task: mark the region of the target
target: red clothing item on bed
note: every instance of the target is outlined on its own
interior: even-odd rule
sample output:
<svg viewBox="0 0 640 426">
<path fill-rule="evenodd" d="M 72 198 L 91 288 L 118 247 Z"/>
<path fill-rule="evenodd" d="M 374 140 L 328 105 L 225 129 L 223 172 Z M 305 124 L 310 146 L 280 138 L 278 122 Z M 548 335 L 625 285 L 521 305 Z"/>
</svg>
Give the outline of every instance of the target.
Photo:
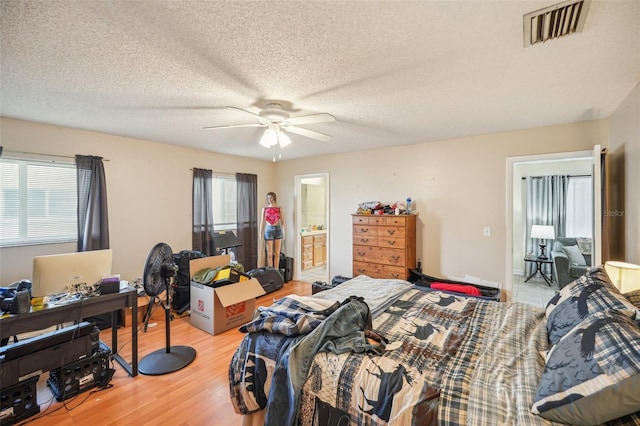
<svg viewBox="0 0 640 426">
<path fill-rule="evenodd" d="M 438 282 L 433 282 L 429 287 L 433 289 L 449 291 L 454 292 L 461 293 L 469 295 L 480 296 L 482 295 L 479 289 L 471 285 L 461 284 L 453 284 Z"/>
</svg>

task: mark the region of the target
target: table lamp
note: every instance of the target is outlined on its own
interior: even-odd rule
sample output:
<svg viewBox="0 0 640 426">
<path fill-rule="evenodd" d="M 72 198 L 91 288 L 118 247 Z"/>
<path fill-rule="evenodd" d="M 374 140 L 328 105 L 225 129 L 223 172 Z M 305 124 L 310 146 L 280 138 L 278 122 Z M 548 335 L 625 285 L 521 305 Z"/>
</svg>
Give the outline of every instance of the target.
<svg viewBox="0 0 640 426">
<path fill-rule="evenodd" d="M 542 240 L 539 245 L 540 249 L 540 255 L 537 257 L 540 259 L 548 259 L 545 252 L 546 246 L 545 239 L 555 239 L 555 234 L 553 225 L 532 225 L 531 232 L 531 238 L 537 238 Z"/>
<path fill-rule="evenodd" d="M 619 289 L 621 293 L 627 293 L 634 290 L 640 289 L 640 266 L 634 264 L 618 261 L 607 261 L 604 266 L 608 275 L 615 287 Z"/>
</svg>

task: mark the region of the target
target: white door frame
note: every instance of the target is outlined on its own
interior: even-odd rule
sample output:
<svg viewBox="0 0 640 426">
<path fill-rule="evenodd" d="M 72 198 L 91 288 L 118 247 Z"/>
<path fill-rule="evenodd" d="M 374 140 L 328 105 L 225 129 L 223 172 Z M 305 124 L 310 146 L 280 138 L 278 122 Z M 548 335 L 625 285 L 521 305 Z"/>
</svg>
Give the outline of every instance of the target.
<svg viewBox="0 0 640 426">
<path fill-rule="evenodd" d="M 325 187 L 325 213 L 327 233 L 326 244 L 326 253 L 327 261 L 326 265 L 327 275 L 327 281 L 329 276 L 330 266 L 330 234 L 331 230 L 330 221 L 330 185 L 328 172 L 300 175 L 295 175 L 294 180 L 295 214 L 294 222 L 295 248 L 295 259 L 294 264 L 295 272 L 294 279 L 300 280 L 302 272 L 302 246 L 300 234 L 302 227 L 308 225 L 302 223 L 302 212 L 301 187 L 303 179 L 316 178 L 323 178 Z"/>
<path fill-rule="evenodd" d="M 505 296 L 507 301 L 513 301 L 513 189 L 513 169 L 516 164 L 540 161 L 546 161 L 563 160 L 581 158 L 592 158 L 594 163 L 594 169 L 592 173 L 592 179 L 594 182 L 594 238 L 593 244 L 595 257 L 594 260 L 598 259 L 601 252 L 601 228 L 601 211 L 599 198 L 601 190 L 600 185 L 600 172 L 599 168 L 596 170 L 595 164 L 600 162 L 600 146 L 596 145 L 593 151 L 583 151 L 542 154 L 511 157 L 506 157 L 506 254 L 507 256 L 505 276 Z M 599 181 L 595 187 L 595 180 Z M 594 156 L 597 151 L 598 153 L 597 157 Z M 598 200 L 596 204 L 596 197 Z"/>
</svg>

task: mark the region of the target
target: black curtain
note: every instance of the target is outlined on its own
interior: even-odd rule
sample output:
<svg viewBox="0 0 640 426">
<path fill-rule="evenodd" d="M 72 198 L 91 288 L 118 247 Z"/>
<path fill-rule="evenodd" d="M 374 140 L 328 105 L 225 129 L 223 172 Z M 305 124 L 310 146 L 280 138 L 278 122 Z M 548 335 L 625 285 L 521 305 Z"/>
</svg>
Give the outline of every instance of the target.
<svg viewBox="0 0 640 426">
<path fill-rule="evenodd" d="M 257 203 L 257 175 L 250 174 L 236 173 L 237 191 L 237 235 L 238 241 L 242 244 L 238 249 L 238 257 L 247 271 L 257 268 L 258 260 L 258 253 L 257 246 L 258 242 Z"/>
<path fill-rule="evenodd" d="M 192 242 L 192 250 L 199 251 L 209 256 L 214 255 L 215 249 L 213 239 L 213 212 L 212 189 L 212 170 L 193 168 L 193 193 L 192 191 L 193 204 L 192 215 L 193 219 Z"/>
<path fill-rule="evenodd" d="M 109 232 L 106 185 L 105 175 L 102 157 L 75 155 L 77 173 L 78 217 L 78 236 L 77 251 L 79 252 L 109 248 Z"/>
</svg>

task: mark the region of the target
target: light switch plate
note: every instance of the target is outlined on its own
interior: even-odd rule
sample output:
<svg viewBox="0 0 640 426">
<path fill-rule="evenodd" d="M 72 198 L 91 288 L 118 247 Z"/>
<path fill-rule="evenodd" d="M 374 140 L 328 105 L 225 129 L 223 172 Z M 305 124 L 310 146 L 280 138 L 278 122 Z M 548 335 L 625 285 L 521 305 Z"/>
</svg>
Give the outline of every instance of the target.
<svg viewBox="0 0 640 426">
<path fill-rule="evenodd" d="M 491 228 L 489 226 L 485 226 L 484 228 L 483 226 L 483 236 L 488 237 L 492 236 L 491 235 Z"/>
</svg>

